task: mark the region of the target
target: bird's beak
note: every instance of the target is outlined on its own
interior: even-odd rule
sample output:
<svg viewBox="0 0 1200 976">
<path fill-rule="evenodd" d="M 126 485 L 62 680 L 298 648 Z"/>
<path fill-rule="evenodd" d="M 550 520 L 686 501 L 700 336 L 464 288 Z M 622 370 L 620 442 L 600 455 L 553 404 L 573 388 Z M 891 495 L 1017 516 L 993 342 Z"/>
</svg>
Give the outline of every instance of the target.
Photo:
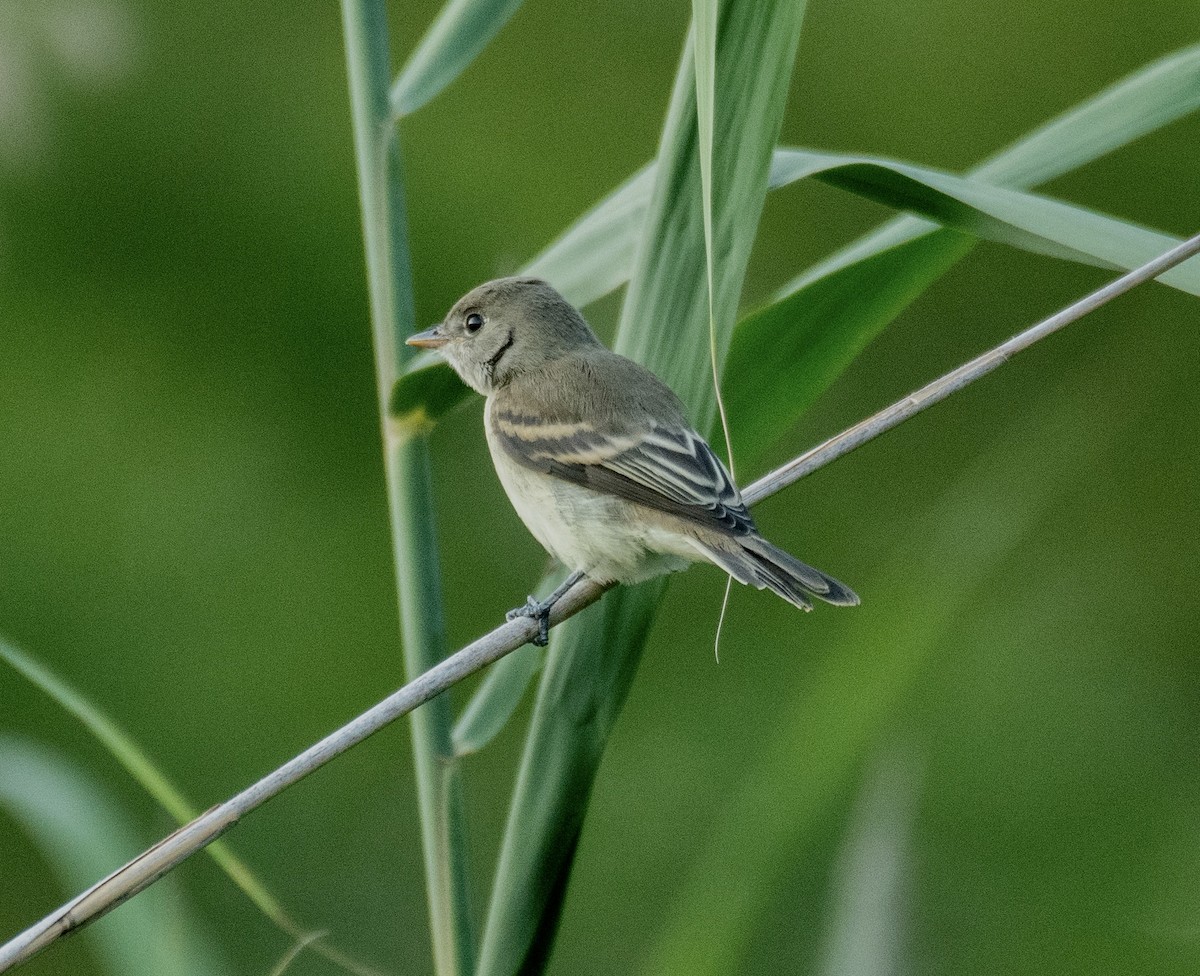
<svg viewBox="0 0 1200 976">
<path fill-rule="evenodd" d="M 407 345 L 423 348 L 436 349 L 445 345 L 450 340 L 441 331 L 441 325 L 439 324 L 409 337 L 406 341 Z"/>
</svg>

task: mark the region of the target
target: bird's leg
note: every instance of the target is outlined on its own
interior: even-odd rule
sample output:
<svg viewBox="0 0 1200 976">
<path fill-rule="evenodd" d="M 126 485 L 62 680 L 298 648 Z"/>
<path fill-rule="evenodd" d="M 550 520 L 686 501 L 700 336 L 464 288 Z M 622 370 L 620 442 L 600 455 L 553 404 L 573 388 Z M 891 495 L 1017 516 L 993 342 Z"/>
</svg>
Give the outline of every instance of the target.
<svg viewBox="0 0 1200 976">
<path fill-rule="evenodd" d="M 506 613 L 506 619 L 510 621 L 522 617 L 531 617 L 539 623 L 539 633 L 531 642 L 537 646 L 546 646 L 548 642 L 549 618 L 550 611 L 560 598 L 578 582 L 585 575 L 581 570 L 571 573 L 543 602 L 530 595 L 525 604 Z"/>
</svg>

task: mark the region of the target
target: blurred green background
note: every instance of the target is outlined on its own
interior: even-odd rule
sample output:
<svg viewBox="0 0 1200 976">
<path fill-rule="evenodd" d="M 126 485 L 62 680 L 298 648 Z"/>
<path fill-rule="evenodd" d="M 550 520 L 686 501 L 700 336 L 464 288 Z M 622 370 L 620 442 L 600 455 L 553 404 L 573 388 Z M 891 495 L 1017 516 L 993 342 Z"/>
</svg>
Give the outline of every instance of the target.
<svg viewBox="0 0 1200 976">
<path fill-rule="evenodd" d="M 724 577 L 702 567 L 675 579 L 596 786 L 551 973 L 660 972 L 686 943 L 729 973 L 1194 973 L 1200 963 L 1200 616 L 1196 613 L 1200 340 L 1196 300 L 1153 285 L 1094 315 L 960 396 L 763 505 L 755 516 L 771 539 L 854 585 L 864 606 L 802 616 L 769 595 L 736 590 L 717 665 L 711 651 Z M 38 655 L 122 722 L 201 807 L 225 798 L 395 688 L 401 675 L 339 11 L 335 3 L 171 4 L 101 0 L 0 0 L 0 632 Z M 654 152 L 689 13 L 688 3 L 567 5 L 531 0 L 460 81 L 403 127 L 419 319 L 431 322 L 474 283 L 515 269 Z M 889 155 L 957 171 L 1200 32 L 1200 7 L 1178 0 L 1140 4 L 820 2 L 811 3 L 782 140 L 791 144 Z M 419 836 L 406 731 L 393 728 L 251 816 L 229 838 L 294 913 L 345 948 L 397 974 L 431 971 Z M 768 460 L 775 464 L 1105 281 L 1106 273 L 983 244 L 885 333 Z M 476 401 L 452 414 L 433 438 L 451 645 L 490 629 L 539 577 L 545 557 L 510 509 L 491 470 Z M 1194 116 L 1044 188 L 1049 193 L 1183 236 L 1200 229 Z M 123 859 L 170 830 L 169 821 L 75 722 L 13 672 L 0 666 L 0 740 L 34 740 L 91 778 Z M 888 212 L 821 185 L 771 194 L 746 291 L 748 305 Z M 204 857 L 176 872 L 177 915 L 234 973 L 265 973 L 289 944 Z M 27 831 L 0 811 L 0 941 L 41 916 L 78 888 Z M 465 768 L 482 907 L 529 705 L 509 730 Z M 34 974 L 109 972 L 88 934 L 56 946 L 22 971 Z M 438 9 L 424 0 L 392 6 L 398 64 Z M 700 904 L 730 907 L 724 928 L 694 934 Z M 618 305 L 610 298 L 590 313 L 609 335 Z M 304 955 L 291 972 L 333 973 L 328 962 Z"/>
</svg>

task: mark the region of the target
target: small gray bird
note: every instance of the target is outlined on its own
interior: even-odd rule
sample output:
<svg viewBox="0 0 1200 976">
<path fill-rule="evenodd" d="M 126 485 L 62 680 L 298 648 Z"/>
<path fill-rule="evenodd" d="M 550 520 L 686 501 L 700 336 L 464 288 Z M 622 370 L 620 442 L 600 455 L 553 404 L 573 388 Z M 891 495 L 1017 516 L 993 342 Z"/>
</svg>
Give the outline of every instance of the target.
<svg viewBox="0 0 1200 976">
<path fill-rule="evenodd" d="M 769 589 L 799 608 L 811 610 L 810 596 L 838 605 L 857 605 L 859 597 L 843 584 L 773 546 L 760 535 L 726 468 L 687 420 L 680 399 L 649 370 L 605 348 L 576 309 L 546 282 L 534 278 L 512 277 L 481 284 L 457 302 L 441 324 L 408 338 L 409 345 L 437 349 L 466 383 L 485 397 L 485 432 L 495 468 L 512 504 L 535 538 L 573 573 L 546 601 L 530 600 L 507 616 L 531 616 L 540 623 L 539 645 L 547 641 L 548 615 L 555 601 L 584 574 L 597 582 L 636 583 L 704 558 L 742 583 Z"/>
</svg>

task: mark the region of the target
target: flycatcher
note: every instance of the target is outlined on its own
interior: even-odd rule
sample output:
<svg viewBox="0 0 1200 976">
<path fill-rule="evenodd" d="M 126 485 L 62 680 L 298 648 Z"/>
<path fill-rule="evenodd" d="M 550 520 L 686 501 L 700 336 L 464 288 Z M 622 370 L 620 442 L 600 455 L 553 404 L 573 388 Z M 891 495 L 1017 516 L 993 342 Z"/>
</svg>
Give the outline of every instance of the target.
<svg viewBox="0 0 1200 976">
<path fill-rule="evenodd" d="M 800 609 L 811 610 L 811 596 L 836 605 L 857 605 L 859 597 L 843 584 L 770 544 L 760 535 L 725 466 L 687 420 L 680 399 L 650 371 L 604 347 L 580 313 L 545 281 L 515 276 L 481 284 L 457 302 L 441 324 L 407 339 L 409 345 L 437 349 L 464 381 L 485 397 L 485 432 L 496 471 L 514 507 L 535 538 L 573 574 L 545 601 L 530 600 L 508 614 L 537 618 L 541 628 L 535 643 L 546 644 L 549 612 L 555 601 L 584 574 L 598 583 L 636 583 L 704 559 L 742 583 L 769 589 Z"/>
</svg>

